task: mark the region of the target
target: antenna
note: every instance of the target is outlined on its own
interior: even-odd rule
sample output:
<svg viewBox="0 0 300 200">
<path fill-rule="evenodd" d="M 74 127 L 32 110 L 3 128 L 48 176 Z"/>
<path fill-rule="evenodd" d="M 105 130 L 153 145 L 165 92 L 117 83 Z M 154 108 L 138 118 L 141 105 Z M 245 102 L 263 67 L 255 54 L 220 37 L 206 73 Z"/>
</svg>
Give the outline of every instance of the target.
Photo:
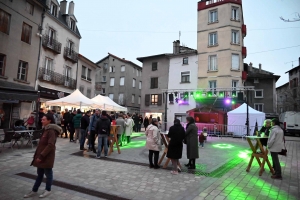
<svg viewBox="0 0 300 200">
<path fill-rule="evenodd" d="M 179 40 L 180 42 L 181 32 L 181 31 L 179 31 Z"/>
</svg>

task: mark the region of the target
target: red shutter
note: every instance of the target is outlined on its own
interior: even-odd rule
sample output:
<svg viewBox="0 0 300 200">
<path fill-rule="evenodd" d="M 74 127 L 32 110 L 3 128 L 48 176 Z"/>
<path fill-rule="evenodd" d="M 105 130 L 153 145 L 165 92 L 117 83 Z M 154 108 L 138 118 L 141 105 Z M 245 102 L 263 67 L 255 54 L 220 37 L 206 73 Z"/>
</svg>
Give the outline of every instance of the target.
<svg viewBox="0 0 300 200">
<path fill-rule="evenodd" d="M 145 106 L 149 106 L 150 104 L 150 94 L 146 94 L 145 97 Z"/>
</svg>

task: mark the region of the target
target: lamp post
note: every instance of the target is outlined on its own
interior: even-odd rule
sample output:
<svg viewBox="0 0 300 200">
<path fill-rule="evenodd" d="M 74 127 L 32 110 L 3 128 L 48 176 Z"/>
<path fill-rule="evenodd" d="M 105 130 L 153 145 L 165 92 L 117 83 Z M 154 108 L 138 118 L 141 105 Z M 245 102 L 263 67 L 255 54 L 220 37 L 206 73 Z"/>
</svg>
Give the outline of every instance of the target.
<svg viewBox="0 0 300 200">
<path fill-rule="evenodd" d="M 249 136 L 249 104 L 248 106 L 249 101 L 248 98 L 249 94 L 249 90 L 247 90 L 246 93 L 246 101 L 247 107 L 246 111 L 247 109 L 246 113 L 247 111 L 246 116 L 246 120 L 247 132 L 247 136 Z"/>
<path fill-rule="evenodd" d="M 168 93 L 166 90 L 165 95 L 165 117 L 164 122 L 165 120 L 164 124 L 165 122 L 165 131 L 167 131 L 167 104 L 168 98 L 167 97 Z"/>
</svg>

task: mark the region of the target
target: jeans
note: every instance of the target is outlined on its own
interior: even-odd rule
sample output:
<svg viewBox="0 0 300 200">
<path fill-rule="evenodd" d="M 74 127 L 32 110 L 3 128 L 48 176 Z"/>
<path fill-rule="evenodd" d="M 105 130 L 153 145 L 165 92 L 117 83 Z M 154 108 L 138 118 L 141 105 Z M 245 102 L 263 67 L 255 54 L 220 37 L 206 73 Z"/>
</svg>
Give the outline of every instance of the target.
<svg viewBox="0 0 300 200">
<path fill-rule="evenodd" d="M 149 162 L 150 166 L 154 166 L 158 166 L 159 152 L 160 151 L 149 150 Z M 153 158 L 153 153 L 154 155 L 154 165 L 153 164 L 153 160 L 152 162 Z"/>
<path fill-rule="evenodd" d="M 46 185 L 45 189 L 48 191 L 51 191 L 51 187 L 53 180 L 53 173 L 52 168 L 37 168 L 37 172 L 38 176 L 37 177 L 34 185 L 32 190 L 33 192 L 37 192 L 43 180 L 44 175 L 45 173 L 46 179 Z"/>
<path fill-rule="evenodd" d="M 93 150 L 95 150 L 95 141 L 96 131 L 95 130 L 91 130 L 90 133 L 90 137 L 89 138 L 90 142 L 89 140 L 90 148 Z"/>
<path fill-rule="evenodd" d="M 275 175 L 277 176 L 281 176 L 281 168 L 278 156 L 278 152 L 271 152 L 272 161 L 274 170 L 275 170 Z"/>
<path fill-rule="evenodd" d="M 205 147 L 204 146 L 204 142 L 200 142 L 199 146 Z"/>
<path fill-rule="evenodd" d="M 80 135 L 81 129 L 79 128 L 75 128 L 74 142 L 75 141 L 76 142 L 77 138 L 80 142 Z"/>
<path fill-rule="evenodd" d="M 138 124 L 137 127 L 137 132 L 141 132 L 141 124 Z"/>
<path fill-rule="evenodd" d="M 80 143 L 80 147 L 84 147 L 84 144 L 86 136 L 86 130 L 85 129 L 81 129 L 81 136 Z"/>
<path fill-rule="evenodd" d="M 101 155 L 102 149 L 104 144 L 104 155 L 107 156 L 108 152 L 108 136 L 106 135 L 99 134 L 98 137 L 98 149 L 97 156 L 100 157 Z"/>
</svg>

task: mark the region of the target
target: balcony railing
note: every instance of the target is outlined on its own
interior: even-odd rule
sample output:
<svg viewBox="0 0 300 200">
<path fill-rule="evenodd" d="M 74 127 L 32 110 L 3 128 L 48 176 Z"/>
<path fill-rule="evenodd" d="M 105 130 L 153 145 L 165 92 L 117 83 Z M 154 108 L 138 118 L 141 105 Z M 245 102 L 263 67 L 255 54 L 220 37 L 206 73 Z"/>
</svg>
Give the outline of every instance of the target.
<svg viewBox="0 0 300 200">
<path fill-rule="evenodd" d="M 233 3 L 241 5 L 242 4 L 242 0 L 209 0 L 207 1 L 199 1 L 198 4 L 198 11 L 201 10 L 202 10 L 216 6 L 223 4 L 229 3 Z"/>
<path fill-rule="evenodd" d="M 45 68 L 39 68 L 38 80 L 43 81 L 49 82 L 56 85 L 61 85 L 71 89 L 76 89 L 76 80 L 69 77 L 55 72 L 51 70 L 49 70 Z"/>
<path fill-rule="evenodd" d="M 47 35 L 43 35 L 42 42 L 43 46 L 50 49 L 51 50 L 56 53 L 59 54 L 61 53 L 61 43 L 56 40 L 52 38 Z"/>
<path fill-rule="evenodd" d="M 64 56 L 65 58 L 70 60 L 72 62 L 77 63 L 78 61 L 78 53 L 71 49 L 67 47 L 65 47 L 64 50 Z"/>
<path fill-rule="evenodd" d="M 242 28 L 242 34 L 244 38 L 247 34 L 246 24 L 245 26 L 243 23 Z"/>
<path fill-rule="evenodd" d="M 242 47 L 242 57 L 245 58 L 247 57 L 247 51 L 246 47 Z"/>
</svg>

